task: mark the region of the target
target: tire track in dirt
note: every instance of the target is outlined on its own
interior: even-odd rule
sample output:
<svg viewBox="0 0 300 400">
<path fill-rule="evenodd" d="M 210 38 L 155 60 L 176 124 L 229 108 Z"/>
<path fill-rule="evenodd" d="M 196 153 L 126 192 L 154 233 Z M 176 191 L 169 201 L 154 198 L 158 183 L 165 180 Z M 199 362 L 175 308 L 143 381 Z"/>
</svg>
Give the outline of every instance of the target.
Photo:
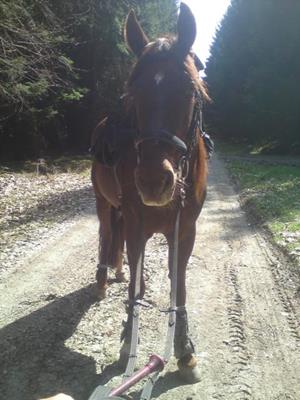
<svg viewBox="0 0 300 400">
<path fill-rule="evenodd" d="M 251 385 L 247 376 L 247 372 L 249 368 L 249 364 L 250 356 L 248 351 L 244 325 L 243 321 L 244 317 L 243 312 L 243 300 L 240 293 L 237 270 L 235 266 L 230 264 L 226 266 L 225 275 L 225 279 L 228 289 L 228 304 L 227 311 L 229 323 L 229 338 L 228 342 L 232 356 L 231 362 L 232 366 L 232 371 L 230 375 L 231 384 L 233 391 L 233 398 L 239 399 L 242 398 L 246 400 L 252 399 L 252 394 Z"/>
<path fill-rule="evenodd" d="M 285 288 L 287 280 L 284 274 L 284 266 L 280 258 L 276 259 L 272 254 L 262 238 L 259 242 L 260 247 L 265 256 L 269 262 L 270 268 L 277 292 L 278 297 L 280 300 L 285 313 L 286 320 L 290 328 L 290 334 L 294 337 L 296 341 L 298 346 L 300 345 L 300 316 L 299 311 L 297 312 L 292 300 Z"/>
<path fill-rule="evenodd" d="M 272 263 L 271 268 L 272 274 L 275 282 L 278 295 L 285 313 L 285 316 L 290 329 L 290 334 L 296 341 L 299 346 L 300 343 L 299 325 L 299 321 L 297 318 L 295 308 L 290 298 L 286 292 L 281 286 L 283 283 L 278 273 L 278 265 Z"/>
</svg>

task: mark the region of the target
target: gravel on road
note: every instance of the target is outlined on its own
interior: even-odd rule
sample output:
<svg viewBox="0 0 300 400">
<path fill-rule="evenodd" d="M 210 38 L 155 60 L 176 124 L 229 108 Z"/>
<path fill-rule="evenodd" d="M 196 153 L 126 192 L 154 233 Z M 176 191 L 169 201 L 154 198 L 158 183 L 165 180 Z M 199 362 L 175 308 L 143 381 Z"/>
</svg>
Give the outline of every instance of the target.
<svg viewBox="0 0 300 400">
<path fill-rule="evenodd" d="M 162 400 L 300 400 L 300 383 L 299 280 L 290 267 L 288 260 L 269 244 L 257 226 L 253 225 L 239 205 L 238 198 L 229 181 L 223 162 L 215 157 L 210 167 L 210 176 L 207 201 L 198 222 L 198 230 L 193 254 L 187 271 L 188 304 L 190 331 L 195 342 L 202 378 L 196 385 L 186 385 L 178 378 L 175 359 L 171 360 L 154 390 L 153 397 Z M 47 235 L 30 236 L 34 245 L 42 238 L 42 246 L 27 254 L 16 256 L 13 266 L 2 267 L 0 285 L 0 400 L 31 400 L 45 397 L 61 392 L 69 394 L 77 400 L 86 400 L 97 385 L 107 384 L 113 387 L 121 381 L 122 373 L 118 368 L 117 362 L 120 346 L 119 339 L 125 314 L 124 302 L 127 297 L 127 284 L 111 281 L 106 298 L 99 302 L 95 297 L 95 271 L 97 262 L 98 224 L 93 205 L 93 197 L 88 179 L 84 178 L 80 184 L 76 183 L 64 195 L 63 184 L 51 200 L 52 188 L 45 197 L 54 214 L 54 225 L 48 226 Z M 157 234 L 147 245 L 145 264 L 146 299 L 152 306 L 142 310 L 138 366 L 144 365 L 152 352 L 162 353 L 167 325 L 166 317 L 159 310 L 168 304 L 167 247 L 164 238 Z M 28 215 L 30 221 L 44 221 L 37 201 Z M 128 394 L 136 400 L 141 386 L 137 386 Z M 51 234 L 59 224 L 66 225 L 59 234 Z M 59 203 L 64 211 L 55 213 Z M 67 206 L 69 200 L 73 201 L 73 206 Z M 52 184 L 42 180 L 41 185 Z M 128 279 L 128 268 L 125 264 L 125 271 Z"/>
</svg>

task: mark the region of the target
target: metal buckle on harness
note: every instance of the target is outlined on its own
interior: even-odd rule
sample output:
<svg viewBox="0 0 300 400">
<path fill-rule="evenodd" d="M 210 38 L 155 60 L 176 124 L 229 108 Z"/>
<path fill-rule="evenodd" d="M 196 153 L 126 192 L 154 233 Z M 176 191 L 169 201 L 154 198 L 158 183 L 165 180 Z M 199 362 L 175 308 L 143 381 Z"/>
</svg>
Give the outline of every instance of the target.
<svg viewBox="0 0 300 400">
<path fill-rule="evenodd" d="M 177 307 L 170 307 L 166 309 L 159 309 L 160 312 L 163 313 L 167 314 L 172 312 L 176 312 L 177 311 Z"/>
<path fill-rule="evenodd" d="M 178 165 L 178 173 L 179 179 L 183 181 L 187 178 L 189 171 L 189 162 L 186 156 L 184 156 L 180 158 Z"/>
<path fill-rule="evenodd" d="M 149 308 L 153 306 L 148 302 L 142 299 L 137 299 L 135 300 L 131 300 L 133 301 L 128 300 L 124 301 L 125 306 L 133 306 L 137 305 L 141 306 L 145 308 Z"/>
</svg>

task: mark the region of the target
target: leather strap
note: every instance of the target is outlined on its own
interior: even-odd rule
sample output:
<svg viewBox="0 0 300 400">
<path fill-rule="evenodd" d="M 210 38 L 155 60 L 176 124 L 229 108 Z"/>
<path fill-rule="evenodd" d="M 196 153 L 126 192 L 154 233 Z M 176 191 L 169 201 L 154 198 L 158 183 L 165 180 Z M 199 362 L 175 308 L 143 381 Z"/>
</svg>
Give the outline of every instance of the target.
<svg viewBox="0 0 300 400">
<path fill-rule="evenodd" d="M 131 337 L 129 357 L 125 372 L 123 378 L 123 382 L 133 375 L 137 359 L 137 352 L 139 337 L 138 339 L 139 323 L 139 317 L 141 294 L 141 281 L 143 270 L 144 256 L 144 252 L 145 242 L 142 236 L 140 246 L 141 252 L 140 250 L 139 258 L 137 264 L 135 281 L 134 294 L 134 298 L 132 314 L 132 322 Z M 141 233 L 143 226 L 143 220 L 141 217 Z M 129 305 L 130 309 L 133 305 Z"/>
<path fill-rule="evenodd" d="M 175 135 L 167 131 L 162 129 L 163 130 L 159 130 L 152 132 L 151 131 L 143 132 L 143 134 L 139 135 L 135 142 L 136 147 L 138 147 L 142 142 L 153 140 L 151 141 L 163 142 L 167 143 L 175 147 L 180 153 L 185 154 L 186 154 L 187 150 L 187 146 L 185 142 L 181 139 Z"/>
<path fill-rule="evenodd" d="M 171 282 L 170 307 L 168 311 L 169 312 L 169 316 L 167 334 L 165 345 L 164 356 L 164 362 L 167 363 L 171 357 L 173 353 L 173 345 L 175 332 L 176 320 L 176 313 L 177 309 L 176 305 L 177 299 L 177 285 L 178 263 L 179 226 L 180 220 L 181 209 L 179 209 L 176 219 L 174 235 L 174 243 L 172 259 Z M 140 400 L 150 400 L 153 388 L 159 377 L 161 371 L 157 371 L 150 377 L 144 387 L 141 395 Z"/>
</svg>

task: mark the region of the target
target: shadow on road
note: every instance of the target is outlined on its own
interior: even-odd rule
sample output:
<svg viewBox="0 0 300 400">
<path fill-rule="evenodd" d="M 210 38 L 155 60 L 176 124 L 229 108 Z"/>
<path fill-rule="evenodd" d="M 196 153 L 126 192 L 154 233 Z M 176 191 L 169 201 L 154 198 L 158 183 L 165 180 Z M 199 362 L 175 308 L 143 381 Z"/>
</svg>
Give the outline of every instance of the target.
<svg viewBox="0 0 300 400">
<path fill-rule="evenodd" d="M 159 379 L 156 384 L 152 393 L 152 398 L 159 398 L 162 394 L 167 392 L 177 387 L 181 386 L 185 386 L 187 385 L 180 377 L 178 371 L 172 371 L 174 372 L 169 372 Z M 138 400 L 139 396 L 133 399 Z"/>
<path fill-rule="evenodd" d="M 90 285 L 61 298 L 55 300 L 43 307 L 1 329 L 0 334 L 0 352 L 1 356 L 0 377 L 0 399 L 31 400 L 46 397 L 59 392 L 68 393 L 77 400 L 86 400 L 92 389 L 100 383 L 96 371 L 94 359 L 68 349 L 63 343 L 72 335 L 84 314 L 96 300 L 93 294 L 93 287 Z"/>
</svg>

